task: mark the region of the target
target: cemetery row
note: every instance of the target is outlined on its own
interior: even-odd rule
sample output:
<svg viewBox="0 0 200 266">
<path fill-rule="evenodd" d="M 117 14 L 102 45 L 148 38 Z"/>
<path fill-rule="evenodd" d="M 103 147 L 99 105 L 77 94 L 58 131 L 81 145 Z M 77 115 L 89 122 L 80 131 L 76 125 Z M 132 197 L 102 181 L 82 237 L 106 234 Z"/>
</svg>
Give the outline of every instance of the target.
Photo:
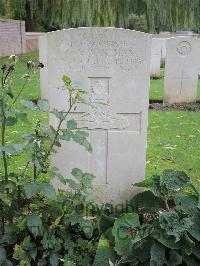
<svg viewBox="0 0 200 266">
<path fill-rule="evenodd" d="M 195 36 L 190 36 L 186 37 L 182 37 L 162 38 L 152 38 L 151 57 L 151 76 L 154 78 L 160 78 L 160 72 L 161 64 L 165 65 L 164 84 L 164 102 L 171 103 L 186 103 L 195 102 L 197 98 L 197 89 L 198 77 L 200 73 L 200 38 Z"/>
<path fill-rule="evenodd" d="M 89 105 L 81 104 L 70 115 L 76 120 L 78 129 L 85 129 L 89 134 L 89 138 L 93 148 L 92 154 L 88 154 L 83 148 L 72 142 L 63 141 L 57 153 L 53 155 L 52 164 L 58 168 L 63 176 L 71 176 L 71 170 L 74 166 L 78 166 L 84 171 L 93 173 L 96 177 L 94 193 L 99 201 L 117 203 L 129 198 L 134 192 L 133 183 L 144 179 L 145 174 L 147 135 L 150 73 L 151 57 L 153 48 L 151 35 L 144 33 L 129 30 L 112 28 L 77 28 L 48 33 L 40 38 L 40 60 L 45 66 L 41 71 L 41 79 L 42 97 L 48 99 L 51 107 L 67 112 L 69 105 L 67 92 L 63 88 L 62 76 L 67 75 L 80 87 L 87 90 L 86 99 Z M 198 77 L 199 62 L 198 57 L 199 39 L 192 37 L 178 37 L 167 40 L 166 53 L 170 50 L 171 55 L 166 57 L 165 100 L 170 102 L 175 101 L 195 101 L 195 88 Z M 58 124 L 57 117 L 50 115 L 50 123 L 55 129 Z M 53 183 L 56 188 L 62 186 L 59 180 L 55 178 Z"/>
</svg>

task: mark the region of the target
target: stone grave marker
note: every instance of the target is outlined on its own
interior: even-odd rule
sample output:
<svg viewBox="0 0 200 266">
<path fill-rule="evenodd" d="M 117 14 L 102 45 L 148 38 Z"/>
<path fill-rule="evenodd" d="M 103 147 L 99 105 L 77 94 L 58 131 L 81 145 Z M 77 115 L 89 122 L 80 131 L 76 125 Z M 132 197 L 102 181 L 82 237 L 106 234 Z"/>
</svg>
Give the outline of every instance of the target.
<svg viewBox="0 0 200 266">
<path fill-rule="evenodd" d="M 161 40 L 158 38 L 152 38 L 151 55 L 151 76 L 159 78 L 160 76 L 161 57 L 162 44 L 162 40 Z"/>
<path fill-rule="evenodd" d="M 38 39 L 39 43 L 39 61 L 43 63 L 44 64 L 44 68 L 41 68 L 40 71 L 40 82 L 41 98 L 44 99 L 48 99 L 48 79 L 47 62 L 47 41 L 46 34 L 42 36 L 41 35 Z"/>
<path fill-rule="evenodd" d="M 196 101 L 197 93 L 198 74 L 200 66 L 200 39 L 196 37 L 177 37 L 171 38 L 167 41 L 166 49 L 167 53 L 165 67 L 164 95 L 164 102 L 173 103 L 187 103 Z"/>
<path fill-rule="evenodd" d="M 66 111 L 68 107 L 67 92 L 58 88 L 63 86 L 62 75 L 67 75 L 82 88 L 88 90 L 87 99 L 92 105 L 81 105 L 71 114 L 70 118 L 74 118 L 77 122 L 78 128 L 87 130 L 90 135 L 89 139 L 94 151 L 90 155 L 85 149 L 76 143 L 63 141 L 61 147 L 52 158 L 52 164 L 57 167 L 64 176 L 71 177 L 71 171 L 74 167 L 78 167 L 84 171 L 92 173 L 96 176 L 94 183 L 94 193 L 100 202 L 111 202 L 115 204 L 124 201 L 132 196 L 135 190 L 133 183 L 143 180 L 145 173 L 148 111 L 148 96 L 150 69 L 150 56 L 151 40 L 150 35 L 130 30 L 111 28 L 92 28 L 70 29 L 47 33 L 47 55 L 49 102 L 51 107 Z M 60 183 L 56 178 L 52 181 L 56 188 L 62 187 Z M 51 117 L 50 122 L 55 127 L 57 123 L 56 117 Z"/>
</svg>

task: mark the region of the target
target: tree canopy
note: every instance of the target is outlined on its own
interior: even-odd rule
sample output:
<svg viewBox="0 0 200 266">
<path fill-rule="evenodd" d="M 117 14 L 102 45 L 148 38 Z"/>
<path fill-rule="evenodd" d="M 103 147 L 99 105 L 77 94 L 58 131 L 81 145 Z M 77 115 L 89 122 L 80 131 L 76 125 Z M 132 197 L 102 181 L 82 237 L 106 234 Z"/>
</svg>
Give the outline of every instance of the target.
<svg viewBox="0 0 200 266">
<path fill-rule="evenodd" d="M 55 29 L 83 26 L 111 26 L 136 29 L 153 33 L 163 31 L 174 31 L 184 29 L 188 29 L 198 31 L 200 26 L 200 0 L 0 0 L 0 16 L 7 18 L 26 20 L 26 27 L 27 31 L 49 31 Z"/>
</svg>

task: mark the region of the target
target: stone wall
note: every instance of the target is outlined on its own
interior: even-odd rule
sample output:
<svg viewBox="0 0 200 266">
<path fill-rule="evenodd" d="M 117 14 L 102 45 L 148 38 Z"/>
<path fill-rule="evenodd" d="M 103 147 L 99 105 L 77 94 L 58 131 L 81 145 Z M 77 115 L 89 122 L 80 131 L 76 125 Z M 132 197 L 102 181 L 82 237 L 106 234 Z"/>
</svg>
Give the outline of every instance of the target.
<svg viewBox="0 0 200 266">
<path fill-rule="evenodd" d="M 25 31 L 25 23 L 24 21 L 14 20 L 0 19 L 0 57 L 2 56 L 6 56 L 12 54 L 20 54 L 25 52 L 26 50 Z"/>
</svg>

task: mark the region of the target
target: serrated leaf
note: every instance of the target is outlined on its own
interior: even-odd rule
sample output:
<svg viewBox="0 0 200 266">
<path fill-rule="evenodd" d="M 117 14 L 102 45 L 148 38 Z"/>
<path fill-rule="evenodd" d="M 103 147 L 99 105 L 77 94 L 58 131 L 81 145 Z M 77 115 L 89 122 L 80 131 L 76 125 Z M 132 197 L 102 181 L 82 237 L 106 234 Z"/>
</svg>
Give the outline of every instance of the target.
<svg viewBox="0 0 200 266">
<path fill-rule="evenodd" d="M 198 197 L 195 195 L 191 195 L 184 194 L 180 195 L 177 195 L 175 198 L 175 200 L 176 208 L 183 211 L 187 213 L 189 213 L 193 214 L 196 209 L 198 205 Z"/>
<path fill-rule="evenodd" d="M 72 120 L 67 121 L 67 127 L 69 130 L 73 130 L 77 129 L 77 123 L 74 119 L 70 119 Z"/>
<path fill-rule="evenodd" d="M 167 234 L 175 237 L 177 242 L 179 241 L 181 236 L 185 231 L 191 227 L 193 223 L 191 218 L 186 218 L 180 219 L 178 215 L 173 211 L 166 211 L 162 213 L 161 212 L 159 219 L 161 228 L 165 230 Z"/>
<path fill-rule="evenodd" d="M 150 266 L 157 266 L 166 265 L 164 264 L 168 261 L 166 261 L 165 252 L 165 247 L 158 243 L 154 243 L 151 249 L 151 255 Z"/>
<path fill-rule="evenodd" d="M 175 171 L 171 169 L 166 169 L 165 171 L 164 169 L 161 180 L 161 185 L 165 186 L 168 191 L 172 193 L 178 192 L 179 191 L 183 189 L 190 184 L 190 179 L 185 172 L 181 171 Z"/>
<path fill-rule="evenodd" d="M 197 240 L 200 241 L 200 210 L 196 209 L 196 210 L 193 214 L 192 221 L 193 223 L 191 227 L 186 230 Z"/>
<path fill-rule="evenodd" d="M 40 184 L 39 185 L 39 191 L 46 197 L 50 199 L 56 199 L 56 195 L 57 196 L 54 188 L 51 184 L 47 183 L 42 183 Z"/>
<path fill-rule="evenodd" d="M 65 179 L 65 181 L 69 186 L 71 189 L 76 190 L 80 188 L 80 185 L 76 183 L 73 179 Z"/>
<path fill-rule="evenodd" d="M 59 259 L 57 253 L 53 252 L 51 252 L 50 257 L 50 264 L 51 266 L 55 266 L 59 265 Z"/>
<path fill-rule="evenodd" d="M 36 192 L 37 194 L 39 190 L 39 186 L 36 184 L 29 184 L 25 186 L 25 191 L 27 198 L 30 198 L 36 195 Z"/>
<path fill-rule="evenodd" d="M 83 176 L 84 173 L 82 172 L 83 171 L 78 168 L 74 168 L 71 173 L 76 179 L 80 180 Z"/>
<path fill-rule="evenodd" d="M 29 229 L 33 234 L 35 237 L 39 235 L 41 231 L 42 227 L 42 222 L 39 216 L 35 215 L 36 214 L 32 214 L 28 216 L 27 219 L 27 225 Z"/>
<path fill-rule="evenodd" d="M 49 108 L 49 104 L 47 100 L 39 100 L 37 104 L 40 110 L 45 112 L 49 112 L 50 106 Z"/>
<path fill-rule="evenodd" d="M 133 244 L 132 240 L 134 239 L 135 235 L 131 235 L 133 234 L 130 232 L 134 231 L 136 235 L 137 229 L 140 226 L 139 219 L 138 215 L 134 213 L 128 213 L 121 215 L 115 222 L 112 231 L 112 233 L 115 238 L 115 250 L 117 251 L 118 255 L 122 255 L 125 256 L 129 253 L 131 249 Z"/>
<path fill-rule="evenodd" d="M 166 265 L 171 266 L 183 265 L 182 264 L 182 256 L 177 252 L 173 250 L 170 251 L 170 252 L 168 264 Z"/>
<path fill-rule="evenodd" d="M 21 100 L 20 103 L 25 107 L 28 109 L 32 110 L 36 110 L 37 108 L 36 104 L 35 104 L 31 101 L 25 100 Z"/>
<path fill-rule="evenodd" d="M 102 234 L 99 240 L 96 252 L 96 254 L 93 266 L 101 266 L 105 265 L 106 266 L 111 266 L 110 261 L 114 262 L 117 258 L 116 252 L 114 250 L 113 246 L 110 245 L 110 241 L 108 240 L 104 234 Z"/>
<path fill-rule="evenodd" d="M 56 109 L 52 109 L 54 110 L 51 110 L 51 114 L 52 113 L 60 120 L 61 120 L 65 117 L 64 116 L 63 112 L 60 111 Z"/>
<path fill-rule="evenodd" d="M 161 201 L 160 198 L 156 197 L 151 191 L 144 191 L 134 196 L 130 201 L 131 207 L 132 207 L 134 211 L 139 212 L 143 212 L 141 213 L 148 212 L 155 212 L 159 211 L 161 205 Z"/>
<path fill-rule="evenodd" d="M 6 259 L 6 250 L 4 248 L 0 247 L 0 265 L 4 263 Z"/>
</svg>

